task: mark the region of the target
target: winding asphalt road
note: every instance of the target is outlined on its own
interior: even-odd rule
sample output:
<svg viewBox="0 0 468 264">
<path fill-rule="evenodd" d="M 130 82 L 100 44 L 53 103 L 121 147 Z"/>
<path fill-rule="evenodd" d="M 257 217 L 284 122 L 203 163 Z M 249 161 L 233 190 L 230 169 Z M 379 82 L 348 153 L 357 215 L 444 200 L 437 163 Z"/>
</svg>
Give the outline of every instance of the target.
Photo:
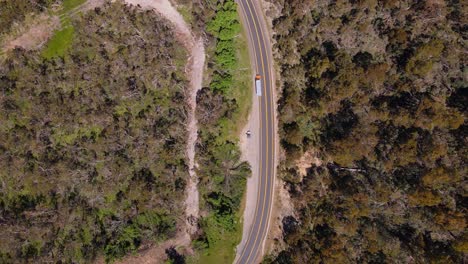
<svg viewBox="0 0 468 264">
<path fill-rule="evenodd" d="M 259 145 L 260 151 L 259 180 L 256 207 L 252 224 L 246 241 L 237 258 L 237 263 L 245 264 L 256 263 L 262 250 L 262 246 L 268 231 L 273 199 L 275 168 L 275 141 L 274 124 L 275 120 L 273 100 L 272 58 L 271 47 L 267 33 L 263 25 L 266 25 L 262 13 L 259 9 L 259 5 L 253 2 L 254 0 L 237 0 L 239 7 L 239 11 L 243 21 L 243 25 L 249 37 L 249 45 L 256 69 L 256 73 L 261 75 L 263 87 L 262 96 L 257 97 L 260 102 L 260 131 L 258 131 L 260 136 Z"/>
</svg>

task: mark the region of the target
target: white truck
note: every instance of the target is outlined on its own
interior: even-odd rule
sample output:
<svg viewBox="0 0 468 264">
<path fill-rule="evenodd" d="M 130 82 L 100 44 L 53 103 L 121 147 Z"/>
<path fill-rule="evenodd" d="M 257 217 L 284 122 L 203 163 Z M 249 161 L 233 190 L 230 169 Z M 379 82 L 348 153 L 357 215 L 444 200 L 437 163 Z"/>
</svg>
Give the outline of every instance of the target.
<svg viewBox="0 0 468 264">
<path fill-rule="evenodd" d="M 255 87 L 257 96 L 261 96 L 262 94 L 262 83 L 261 76 L 260 74 L 256 74 L 255 79 Z"/>
</svg>

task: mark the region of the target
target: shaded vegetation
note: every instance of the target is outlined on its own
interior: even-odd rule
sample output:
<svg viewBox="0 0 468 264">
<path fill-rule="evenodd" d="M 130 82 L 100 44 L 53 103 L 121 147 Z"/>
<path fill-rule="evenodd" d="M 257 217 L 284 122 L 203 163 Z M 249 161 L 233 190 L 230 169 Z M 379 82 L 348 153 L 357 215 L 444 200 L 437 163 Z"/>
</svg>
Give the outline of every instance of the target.
<svg viewBox="0 0 468 264">
<path fill-rule="evenodd" d="M 183 74 L 186 55 L 175 39 L 171 26 L 152 11 L 141 12 L 117 2 L 91 11 L 71 21 L 75 32 L 69 49 L 62 50 L 64 57 L 49 56 L 42 57 L 40 52 L 28 52 L 16 48 L 0 67 L 0 216 L 0 262 L 27 262 L 88 263 L 103 253 L 107 261 L 111 261 L 137 249 L 141 245 L 173 237 L 178 221 L 183 222 L 183 195 L 188 175 L 184 152 L 186 137 L 185 124 L 184 91 L 187 83 Z"/>
<path fill-rule="evenodd" d="M 283 218 L 283 233 L 287 248 L 266 258 L 266 263 L 466 263 L 467 244 L 466 225 L 466 200 L 467 129 L 466 120 L 466 48 L 462 40 L 466 40 L 466 21 L 460 17 L 461 1 L 271 1 L 273 5 L 276 58 L 280 67 L 282 95 L 279 102 L 281 144 L 285 151 L 279 174 L 286 182 L 296 210 L 296 215 Z M 301 177 L 295 162 L 308 151 L 314 151 L 323 162 L 321 166 L 311 164 L 307 174 Z"/>
</svg>

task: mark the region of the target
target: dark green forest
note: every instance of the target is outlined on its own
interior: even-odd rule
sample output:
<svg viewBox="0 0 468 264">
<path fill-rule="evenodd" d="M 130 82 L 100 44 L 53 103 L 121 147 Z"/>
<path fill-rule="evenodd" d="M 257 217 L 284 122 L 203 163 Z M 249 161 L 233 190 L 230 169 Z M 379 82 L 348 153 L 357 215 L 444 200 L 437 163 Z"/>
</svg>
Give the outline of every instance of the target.
<svg viewBox="0 0 468 264">
<path fill-rule="evenodd" d="M 323 1 L 281 0 L 272 2 L 273 8 L 269 14 L 273 16 L 274 50 L 280 76 L 279 130 L 284 156 L 279 169 L 279 176 L 285 181 L 297 214 L 283 218 L 283 235 L 286 248 L 275 252 L 265 259 L 265 263 L 465 263 L 468 249 L 468 238 L 466 230 L 467 202 L 467 126 L 466 119 L 468 100 L 466 73 L 466 18 L 463 14 L 463 1 L 387 1 L 381 0 Z M 300 176 L 296 163 L 306 152 L 316 152 L 323 165 L 311 165 L 304 177 Z"/>
<path fill-rule="evenodd" d="M 0 263 L 21 262 L 54 263 L 87 263 L 103 254 L 108 261 L 121 257 L 146 243 L 157 242 L 174 236 L 178 223 L 183 223 L 183 195 L 188 174 L 184 151 L 186 138 L 185 123 L 186 113 L 184 91 L 188 85 L 183 72 L 187 56 L 184 49 L 176 41 L 171 27 L 154 12 L 137 10 L 116 2 L 74 17 L 70 22 L 74 29 L 70 46 L 63 55 L 42 56 L 41 51 L 28 51 L 17 49 L 7 54 L 0 68 L 0 235 Z"/>
</svg>

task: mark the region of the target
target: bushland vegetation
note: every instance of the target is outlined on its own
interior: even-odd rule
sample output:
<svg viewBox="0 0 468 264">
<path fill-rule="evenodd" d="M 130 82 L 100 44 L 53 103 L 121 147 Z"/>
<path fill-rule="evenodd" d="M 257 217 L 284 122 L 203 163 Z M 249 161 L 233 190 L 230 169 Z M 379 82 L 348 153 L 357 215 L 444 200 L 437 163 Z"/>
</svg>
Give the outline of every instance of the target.
<svg viewBox="0 0 468 264">
<path fill-rule="evenodd" d="M 174 235 L 178 223 L 183 221 L 183 199 L 188 172 L 184 153 L 186 140 L 185 123 L 186 113 L 184 92 L 187 85 L 183 72 L 187 57 L 183 48 L 176 41 L 171 26 L 153 11 L 139 11 L 118 1 L 86 13 L 71 20 L 74 31 L 70 47 L 59 54 L 46 58 L 38 51 L 12 50 L 0 67 L 0 263 L 27 262 L 88 263 L 102 254 L 109 262 L 137 249 L 140 245 L 164 240 Z"/>
<path fill-rule="evenodd" d="M 27 15 L 31 14 L 35 14 L 46 11 L 55 1 L 53 0 L 5 0 L 0 2 L 0 36 L 3 34 L 8 33 L 15 24 L 19 24 L 25 20 Z"/>
<path fill-rule="evenodd" d="M 466 45 L 466 19 L 462 18 L 462 1 L 326 1 L 281 0 L 272 2 L 277 11 L 273 21 L 276 57 L 281 76 L 281 96 L 279 103 L 281 145 L 285 153 L 278 175 L 286 181 L 297 213 L 283 219 L 285 249 L 268 257 L 266 263 L 462 263 L 466 261 L 468 239 L 466 231 L 466 198 L 467 130 Z M 322 166 L 311 165 L 304 177 L 300 176 L 296 162 L 305 153 L 313 150 L 324 161 Z"/>
<path fill-rule="evenodd" d="M 203 217 L 199 221 L 200 231 L 194 239 L 194 245 L 203 256 L 200 261 L 208 263 L 217 263 L 233 261 L 234 256 L 234 248 L 239 241 L 241 228 L 239 217 L 240 204 L 245 190 L 246 179 L 250 174 L 250 168 L 248 164 L 240 161 L 240 152 L 238 146 L 238 133 L 244 115 L 245 107 L 241 107 L 244 94 L 250 95 L 249 86 L 241 81 L 245 78 L 238 78 L 241 71 L 239 49 L 241 43 L 239 37 L 241 28 L 237 15 L 237 5 L 233 0 L 211 1 L 207 0 L 193 6 L 193 17 L 201 31 L 207 32 L 208 70 L 206 74 L 209 80 L 207 86 L 200 90 L 197 96 L 197 116 L 199 123 L 199 140 L 197 144 L 197 161 L 199 165 L 197 174 L 200 178 L 199 189 L 201 197 L 201 209 Z"/>
<path fill-rule="evenodd" d="M 20 25 L 29 16 L 34 15 L 45 12 L 51 13 L 58 12 L 61 14 L 64 14 L 69 11 L 81 4 L 87 0 L 2 0 L 0 3 L 0 37 L 4 34 L 8 34 L 15 25 Z M 51 10 L 53 6 L 55 9 Z"/>
</svg>

